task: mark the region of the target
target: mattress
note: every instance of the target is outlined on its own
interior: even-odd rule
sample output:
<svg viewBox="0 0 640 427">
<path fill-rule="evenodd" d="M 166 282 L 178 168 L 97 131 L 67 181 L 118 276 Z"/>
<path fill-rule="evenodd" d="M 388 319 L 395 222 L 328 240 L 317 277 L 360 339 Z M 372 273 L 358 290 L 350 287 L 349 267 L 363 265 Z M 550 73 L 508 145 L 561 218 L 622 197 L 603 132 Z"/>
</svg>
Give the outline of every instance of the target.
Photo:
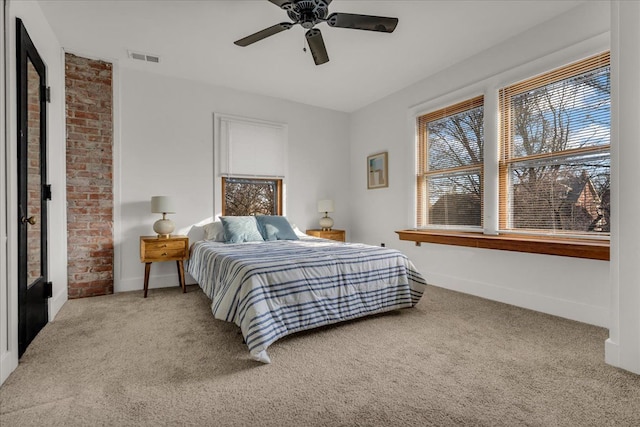
<svg viewBox="0 0 640 427">
<path fill-rule="evenodd" d="M 268 364 L 270 359 L 266 351 L 270 344 L 282 337 L 299 331 L 392 310 L 411 307 L 418 303 L 426 287 L 426 281 L 406 256 L 397 250 L 356 243 L 345 243 L 307 237 L 299 240 L 283 240 L 232 244 L 210 241 L 200 241 L 193 244 L 187 269 L 211 301 L 211 308 L 215 318 L 234 323 L 239 326 L 252 358 Z"/>
</svg>

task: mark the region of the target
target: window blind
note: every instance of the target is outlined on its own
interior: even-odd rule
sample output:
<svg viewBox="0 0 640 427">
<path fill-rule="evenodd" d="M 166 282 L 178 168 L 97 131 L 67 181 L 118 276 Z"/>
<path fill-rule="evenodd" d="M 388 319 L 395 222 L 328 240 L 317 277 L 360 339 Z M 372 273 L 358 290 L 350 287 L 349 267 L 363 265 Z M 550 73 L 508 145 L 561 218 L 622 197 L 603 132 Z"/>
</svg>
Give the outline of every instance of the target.
<svg viewBox="0 0 640 427">
<path fill-rule="evenodd" d="M 499 170 L 500 182 L 500 229 L 505 230 L 527 230 L 543 233 L 581 234 L 608 233 L 610 226 L 609 203 L 610 167 L 610 80 L 609 53 L 605 52 L 499 90 L 501 151 Z"/>
</svg>

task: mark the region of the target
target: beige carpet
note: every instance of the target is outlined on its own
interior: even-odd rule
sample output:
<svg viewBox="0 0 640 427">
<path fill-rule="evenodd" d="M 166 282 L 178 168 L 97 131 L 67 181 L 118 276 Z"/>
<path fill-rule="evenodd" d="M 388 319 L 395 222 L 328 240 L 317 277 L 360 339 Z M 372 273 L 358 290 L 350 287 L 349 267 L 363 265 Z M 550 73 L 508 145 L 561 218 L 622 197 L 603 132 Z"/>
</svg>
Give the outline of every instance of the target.
<svg viewBox="0 0 640 427">
<path fill-rule="evenodd" d="M 265 366 L 251 360 L 235 325 L 213 319 L 207 297 L 195 286 L 183 295 L 175 288 L 150 291 L 146 301 L 140 291 L 66 302 L 55 321 L 44 328 L 22 358 L 19 366 L 0 389 L 0 423 L 3 427 L 40 425 L 89 426 L 103 425 L 310 426 L 391 426 L 407 425 L 566 426 L 640 425 L 640 377 L 603 364 L 603 348 L 606 330 L 433 287 L 429 289 L 417 307 L 283 338 L 268 349 L 273 363 Z"/>
</svg>

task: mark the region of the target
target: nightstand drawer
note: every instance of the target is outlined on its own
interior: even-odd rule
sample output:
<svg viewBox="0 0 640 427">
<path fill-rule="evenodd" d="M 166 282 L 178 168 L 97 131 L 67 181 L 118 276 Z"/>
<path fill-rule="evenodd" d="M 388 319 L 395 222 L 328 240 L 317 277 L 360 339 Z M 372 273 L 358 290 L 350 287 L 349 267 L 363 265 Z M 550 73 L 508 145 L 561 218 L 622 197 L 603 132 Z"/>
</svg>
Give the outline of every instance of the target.
<svg viewBox="0 0 640 427">
<path fill-rule="evenodd" d="M 152 250 L 173 250 L 177 249 L 179 250 L 183 250 L 185 246 L 185 242 L 182 240 L 177 241 L 175 240 L 163 239 L 161 240 L 156 240 L 152 241 L 146 240 L 145 243 L 147 251 L 148 252 Z"/>
<path fill-rule="evenodd" d="M 149 260 L 150 259 L 158 259 L 156 260 L 165 259 L 169 260 L 172 259 L 183 259 L 185 255 L 185 251 L 184 248 L 170 249 L 169 248 L 159 249 L 154 248 L 152 249 L 150 248 L 146 250 L 145 259 Z"/>
<path fill-rule="evenodd" d="M 338 241 L 345 242 L 346 240 L 346 235 L 345 230 L 340 230 L 336 229 L 332 230 L 321 230 L 313 229 L 311 230 L 306 230 L 306 234 L 311 236 Z"/>
</svg>

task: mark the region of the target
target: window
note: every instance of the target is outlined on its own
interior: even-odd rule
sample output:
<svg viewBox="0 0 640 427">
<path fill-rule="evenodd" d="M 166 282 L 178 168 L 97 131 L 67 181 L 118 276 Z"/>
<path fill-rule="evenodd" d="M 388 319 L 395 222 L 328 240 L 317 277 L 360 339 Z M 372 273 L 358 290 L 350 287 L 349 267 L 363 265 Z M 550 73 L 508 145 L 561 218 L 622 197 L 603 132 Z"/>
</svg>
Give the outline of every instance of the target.
<svg viewBox="0 0 640 427">
<path fill-rule="evenodd" d="M 222 215 L 231 216 L 262 215 L 282 215 L 282 179 L 265 179 L 222 177 L 222 198 L 223 202 L 222 211 Z"/>
<path fill-rule="evenodd" d="M 483 128 L 483 95 L 475 98 L 417 117 L 417 151 L 418 155 L 417 168 L 417 227 L 450 228 L 482 228 L 482 213 L 483 147 L 484 143 Z"/>
<path fill-rule="evenodd" d="M 284 192 L 286 187 L 288 130 L 287 124 L 215 113 L 214 118 L 214 210 L 226 216 L 239 216 L 264 214 L 271 215 L 283 215 L 285 210 L 283 206 Z"/>
<path fill-rule="evenodd" d="M 501 156 L 499 169 L 500 195 L 500 229 L 504 231 L 532 232 L 541 234 L 606 235 L 610 229 L 610 81 L 609 53 L 603 53 L 502 89 L 499 93 L 501 120 Z"/>
<path fill-rule="evenodd" d="M 610 54 L 605 52 L 505 87 L 490 95 L 489 110 L 484 103 L 487 94 L 429 113 L 416 115 L 417 143 L 416 158 L 416 229 L 398 231 L 401 240 L 514 251 L 604 260 L 609 260 L 610 206 Z M 495 79 L 514 75 L 512 70 L 473 85 L 479 92 L 493 86 Z M 485 142 L 484 124 L 491 126 L 490 139 Z"/>
</svg>

